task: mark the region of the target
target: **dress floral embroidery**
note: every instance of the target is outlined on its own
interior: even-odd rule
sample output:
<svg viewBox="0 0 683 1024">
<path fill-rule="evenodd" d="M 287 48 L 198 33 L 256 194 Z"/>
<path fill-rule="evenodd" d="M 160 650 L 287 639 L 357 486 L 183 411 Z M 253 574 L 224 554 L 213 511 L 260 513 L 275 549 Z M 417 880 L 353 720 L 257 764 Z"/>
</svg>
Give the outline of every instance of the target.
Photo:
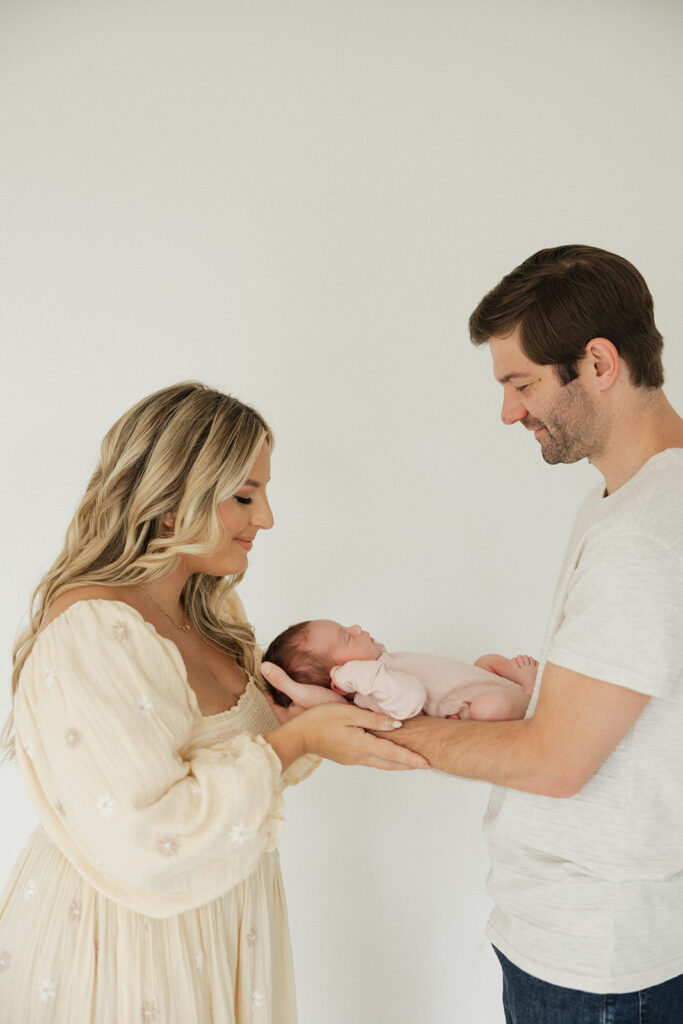
<svg viewBox="0 0 683 1024">
<path fill-rule="evenodd" d="M 157 844 L 157 848 L 162 855 L 169 857 L 175 855 L 178 851 L 178 844 L 174 839 L 167 837 L 159 840 Z"/>
<path fill-rule="evenodd" d="M 44 683 L 47 688 L 52 688 L 58 681 L 58 676 L 56 671 L 54 667 L 47 667 L 44 672 Z"/>
<path fill-rule="evenodd" d="M 77 923 L 80 921 L 82 913 L 82 905 L 81 901 L 73 900 L 69 908 L 68 914 L 70 921 Z"/>
<path fill-rule="evenodd" d="M 24 900 L 29 900 L 33 898 L 37 889 L 37 885 L 36 880 L 32 878 L 28 880 L 28 881 L 23 892 L 23 896 Z"/>
<path fill-rule="evenodd" d="M 97 809 L 102 817 L 107 818 L 112 817 L 115 811 L 115 802 L 111 796 L 107 794 L 103 794 L 98 796 L 96 804 Z"/>
<path fill-rule="evenodd" d="M 154 1003 L 148 1002 L 142 1003 L 142 1021 L 146 1024 L 149 1022 L 157 1022 L 157 1009 Z"/>
<path fill-rule="evenodd" d="M 56 996 L 56 984 L 49 979 L 44 979 L 40 982 L 39 989 L 39 997 L 42 1002 L 46 1002 Z"/>
<path fill-rule="evenodd" d="M 251 830 L 243 823 L 239 823 L 232 828 L 230 835 L 231 841 L 238 846 L 242 846 L 251 835 Z"/>
<path fill-rule="evenodd" d="M 118 641 L 122 641 L 126 639 L 128 635 L 128 631 L 124 625 L 120 623 L 114 624 L 113 631 L 115 636 Z"/>
<path fill-rule="evenodd" d="M 75 727 L 70 727 L 65 734 L 66 744 L 73 748 L 80 744 L 82 737 L 80 732 Z"/>
<path fill-rule="evenodd" d="M 8 970 L 11 966 L 11 956 L 9 952 L 5 950 L 0 953 L 0 972 L 4 972 Z"/>
<path fill-rule="evenodd" d="M 147 697 L 142 696 L 136 699 L 136 707 L 139 715 L 143 717 L 147 717 L 151 714 L 152 706 L 151 702 Z"/>
</svg>

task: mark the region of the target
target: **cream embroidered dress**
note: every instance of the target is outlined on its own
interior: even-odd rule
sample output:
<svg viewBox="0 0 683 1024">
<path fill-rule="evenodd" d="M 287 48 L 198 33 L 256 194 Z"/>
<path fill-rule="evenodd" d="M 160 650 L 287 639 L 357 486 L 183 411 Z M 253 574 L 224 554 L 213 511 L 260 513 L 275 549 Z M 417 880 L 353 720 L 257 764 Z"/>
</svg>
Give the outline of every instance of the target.
<svg viewBox="0 0 683 1024">
<path fill-rule="evenodd" d="M 178 650 L 128 605 L 118 601 L 90 600 L 74 603 L 39 635 L 22 673 L 15 704 L 17 760 L 42 822 L 20 857 L 0 903 L 0 1024 L 295 1024 L 296 1009 L 286 914 L 276 848 L 283 826 L 282 785 L 301 780 L 317 764 L 317 758 L 302 758 L 283 775 L 277 755 L 261 736 L 277 725 L 269 704 L 252 679 L 234 709 L 202 718 Z M 235 618 L 243 618 L 235 597 Z"/>
</svg>

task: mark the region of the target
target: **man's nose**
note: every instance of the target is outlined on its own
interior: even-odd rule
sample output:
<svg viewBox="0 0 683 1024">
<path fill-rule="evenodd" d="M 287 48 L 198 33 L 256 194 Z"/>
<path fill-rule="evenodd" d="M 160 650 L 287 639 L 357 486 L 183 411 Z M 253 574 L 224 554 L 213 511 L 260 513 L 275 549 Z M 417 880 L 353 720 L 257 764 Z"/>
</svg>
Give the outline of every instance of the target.
<svg viewBox="0 0 683 1024">
<path fill-rule="evenodd" d="M 520 400 L 519 396 L 513 393 L 504 395 L 501 413 L 501 419 L 504 424 L 511 425 L 523 419 L 528 415 L 528 411 L 524 405 Z"/>
<path fill-rule="evenodd" d="M 362 629 L 360 625 L 359 624 L 355 624 L 349 627 L 351 632 L 355 635 L 359 635 L 362 633 Z"/>
</svg>

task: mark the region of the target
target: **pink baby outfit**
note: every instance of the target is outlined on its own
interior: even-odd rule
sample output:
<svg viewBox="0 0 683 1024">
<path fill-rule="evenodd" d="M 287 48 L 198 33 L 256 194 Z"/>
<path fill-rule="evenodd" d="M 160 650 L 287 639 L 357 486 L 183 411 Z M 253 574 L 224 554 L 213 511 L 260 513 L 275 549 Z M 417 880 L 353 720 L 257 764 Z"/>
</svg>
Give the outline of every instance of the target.
<svg viewBox="0 0 683 1024">
<path fill-rule="evenodd" d="M 494 690 L 519 693 L 520 685 L 484 669 L 452 659 L 413 652 L 385 652 L 376 660 L 356 660 L 332 669 L 331 676 L 336 688 L 346 694 L 352 694 L 354 703 L 360 707 L 382 712 L 398 719 L 405 720 L 423 712 L 432 717 L 446 717 L 457 715 L 462 719 L 469 718 L 469 705 L 474 698 Z"/>
</svg>

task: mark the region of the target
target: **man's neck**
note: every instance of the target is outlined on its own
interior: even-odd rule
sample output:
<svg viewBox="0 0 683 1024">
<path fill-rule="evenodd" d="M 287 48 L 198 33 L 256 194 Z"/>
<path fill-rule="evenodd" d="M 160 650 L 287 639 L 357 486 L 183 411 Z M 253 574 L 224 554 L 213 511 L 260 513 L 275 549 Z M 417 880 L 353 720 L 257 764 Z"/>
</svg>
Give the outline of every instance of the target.
<svg viewBox="0 0 683 1024">
<path fill-rule="evenodd" d="M 672 407 L 660 389 L 650 395 L 643 396 L 637 391 L 616 411 L 614 423 L 607 446 L 600 456 L 590 460 L 604 476 L 607 494 L 611 494 L 633 477 L 652 456 L 669 448 L 683 448 L 683 420 Z"/>
</svg>

